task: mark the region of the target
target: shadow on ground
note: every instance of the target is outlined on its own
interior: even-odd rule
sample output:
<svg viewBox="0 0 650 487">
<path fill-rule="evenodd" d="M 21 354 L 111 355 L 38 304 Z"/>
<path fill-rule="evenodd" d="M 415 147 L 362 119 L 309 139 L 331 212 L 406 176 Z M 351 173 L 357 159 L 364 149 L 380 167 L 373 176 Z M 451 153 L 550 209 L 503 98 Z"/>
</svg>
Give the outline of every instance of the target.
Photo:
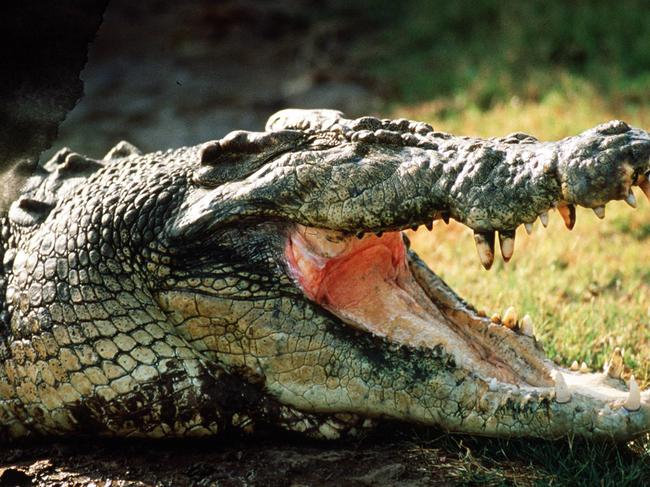
<svg viewBox="0 0 650 487">
<path fill-rule="evenodd" d="M 8 485 L 125 486 L 279 486 L 427 486 L 479 482 L 483 483 L 528 485 L 546 479 L 545 475 L 525 463 L 499 460 L 498 464 L 485 458 L 475 459 L 460 438 L 453 448 L 438 443 L 447 441 L 443 434 L 438 440 L 423 440 L 416 435 L 409 438 L 392 430 L 362 440 L 332 443 L 311 441 L 295 438 L 230 439 L 149 441 L 141 440 L 103 440 L 83 439 L 26 444 L 4 450 L 0 456 L 0 486 Z"/>
</svg>

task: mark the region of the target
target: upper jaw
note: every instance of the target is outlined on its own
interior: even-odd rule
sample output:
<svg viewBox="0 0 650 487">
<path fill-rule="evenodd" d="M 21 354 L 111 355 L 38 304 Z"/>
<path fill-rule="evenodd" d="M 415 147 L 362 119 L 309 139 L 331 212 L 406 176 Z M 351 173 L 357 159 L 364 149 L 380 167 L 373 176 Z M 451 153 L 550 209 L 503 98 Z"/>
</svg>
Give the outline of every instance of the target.
<svg viewBox="0 0 650 487">
<path fill-rule="evenodd" d="M 435 131 L 426 124 L 404 120 L 380 120 L 370 117 L 348 120 L 335 111 L 282 111 L 271 118 L 265 133 L 236 132 L 205 146 L 200 155 L 201 166 L 193 175 L 198 187 L 191 192 L 191 199 L 167 226 L 165 234 L 171 238 L 190 238 L 198 232 L 214 230 L 245 218 L 275 218 L 297 222 L 309 226 L 355 232 L 359 230 L 378 232 L 401 230 L 450 216 L 473 229 L 482 264 L 488 269 L 492 264 L 497 232 L 503 256 L 508 261 L 514 249 L 514 232 L 519 225 L 532 225 L 538 217 L 545 223 L 549 209 L 557 208 L 570 229 L 575 223 L 575 205 L 593 208 L 598 215 L 604 214 L 604 204 L 613 199 L 624 199 L 634 206 L 632 186 L 637 185 L 650 195 L 650 135 L 617 120 L 557 142 L 542 143 L 531 137 L 515 134 L 499 139 L 455 137 Z M 215 175 L 228 175 L 228 180 L 215 180 Z"/>
</svg>

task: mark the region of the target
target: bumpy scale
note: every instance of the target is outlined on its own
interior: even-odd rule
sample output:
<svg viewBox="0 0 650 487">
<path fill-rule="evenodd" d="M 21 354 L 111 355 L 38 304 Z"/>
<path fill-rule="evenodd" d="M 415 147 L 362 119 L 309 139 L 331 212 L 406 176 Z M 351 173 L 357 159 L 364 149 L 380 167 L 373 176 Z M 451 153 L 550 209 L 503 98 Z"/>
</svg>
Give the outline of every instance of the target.
<svg viewBox="0 0 650 487">
<path fill-rule="evenodd" d="M 481 262 L 487 269 L 493 262 L 496 233 L 504 260 L 513 256 L 515 228 L 524 223 L 530 232 L 537 217 L 546 226 L 550 209 L 557 208 L 570 229 L 575 223 L 575 205 L 588 206 L 604 217 L 604 204 L 616 198 L 635 204 L 631 187 L 636 184 L 649 195 L 650 135 L 616 120 L 560 142 L 544 143 L 522 133 L 489 140 L 453 136 L 409 120 L 346 119 L 338 112 L 288 110 L 272 116 L 264 133 L 238 131 L 204 145 L 142 155 L 131 144 L 121 143 L 98 162 L 64 149 L 43 167 L 0 220 L 0 430 L 3 436 L 88 434 L 150 437 L 212 435 L 228 430 L 250 432 L 259 427 L 278 427 L 322 438 L 335 438 L 359 432 L 385 417 L 479 435 L 556 437 L 570 434 L 626 440 L 650 430 L 650 399 L 633 380 L 622 382 L 622 351 L 615 352 L 604 374 L 561 369 L 545 358 L 528 315 L 519 320 L 514 307 L 492 321 L 462 300 L 410 250 L 401 230 L 453 218 L 473 229 Z"/>
</svg>

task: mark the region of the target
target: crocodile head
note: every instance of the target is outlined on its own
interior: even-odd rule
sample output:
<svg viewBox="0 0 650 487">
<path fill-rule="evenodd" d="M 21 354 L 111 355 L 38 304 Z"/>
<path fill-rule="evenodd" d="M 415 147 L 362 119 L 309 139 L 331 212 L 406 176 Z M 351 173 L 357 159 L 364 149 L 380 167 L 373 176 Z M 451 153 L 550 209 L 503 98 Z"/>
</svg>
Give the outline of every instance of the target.
<svg viewBox="0 0 650 487">
<path fill-rule="evenodd" d="M 650 397 L 633 381 L 623 382 L 621 351 L 615 351 L 604 372 L 584 373 L 560 368 L 547 359 L 535 337 L 532 321 L 509 310 L 501 320 L 484 316 L 460 298 L 411 251 L 402 230 L 452 217 L 473 229 L 481 263 L 488 269 L 493 261 L 496 233 L 504 260 L 512 255 L 516 227 L 546 218 L 548 209 L 557 208 L 570 229 L 575 221 L 575 204 L 589 207 L 601 215 L 606 202 L 620 198 L 634 204 L 631 186 L 637 184 L 649 195 L 650 136 L 616 120 L 556 143 L 543 143 L 523 134 L 488 140 L 449 136 L 421 123 L 404 120 L 346 119 L 339 112 L 286 110 L 272 116 L 264 133 L 238 131 L 201 147 L 199 168 L 193 172 L 181 205 L 162 231 L 169 258 L 155 270 L 162 276 L 154 295 L 184 336 L 199 351 L 257 383 L 276 400 L 294 410 L 331 417 L 388 418 L 438 426 L 449 431 L 495 436 L 532 436 L 550 438 L 573 434 L 589 437 L 629 438 L 650 430 Z M 322 421 L 320 436 L 337 436 L 345 431 L 345 422 Z"/>
</svg>

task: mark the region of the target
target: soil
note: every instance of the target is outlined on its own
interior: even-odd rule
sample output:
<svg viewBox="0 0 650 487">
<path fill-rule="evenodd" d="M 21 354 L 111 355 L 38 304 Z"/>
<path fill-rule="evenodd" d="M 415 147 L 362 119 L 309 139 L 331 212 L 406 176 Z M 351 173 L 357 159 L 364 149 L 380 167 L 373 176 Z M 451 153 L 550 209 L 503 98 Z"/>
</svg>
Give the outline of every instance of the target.
<svg viewBox="0 0 650 487">
<path fill-rule="evenodd" d="M 440 461 L 440 452 L 436 450 L 422 450 L 407 442 L 397 443 L 386 441 L 379 443 L 312 443 L 297 439 L 276 441 L 270 440 L 194 440 L 151 442 L 132 440 L 85 440 L 47 443 L 3 450 L 0 462 L 0 485 L 123 486 L 279 486 L 387 486 L 391 485 L 418 486 L 449 484 L 435 464 Z"/>
</svg>

